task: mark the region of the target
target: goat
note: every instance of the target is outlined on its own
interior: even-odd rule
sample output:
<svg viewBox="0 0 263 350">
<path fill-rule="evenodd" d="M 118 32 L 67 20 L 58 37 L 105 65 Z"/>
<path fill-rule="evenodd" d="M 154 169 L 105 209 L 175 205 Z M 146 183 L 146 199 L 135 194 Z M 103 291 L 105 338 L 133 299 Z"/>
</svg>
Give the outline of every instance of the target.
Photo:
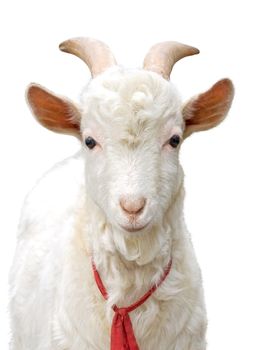
<svg viewBox="0 0 263 350">
<path fill-rule="evenodd" d="M 126 69 L 117 65 L 116 61 L 108 46 L 100 41 L 88 38 L 74 38 L 64 42 L 59 46 L 62 51 L 76 55 L 86 63 L 91 71 L 92 79 L 82 93 L 79 105 L 36 84 L 31 84 L 26 92 L 27 100 L 34 116 L 45 127 L 56 132 L 74 135 L 81 141 L 81 148 L 77 154 L 61 162 L 44 175 L 26 198 L 21 215 L 16 252 L 10 275 L 10 307 L 12 338 L 11 350 L 106 350 L 136 349 L 151 350 L 204 350 L 206 346 L 205 336 L 207 323 L 201 275 L 183 215 L 184 189 L 183 183 L 184 175 L 179 160 L 179 150 L 184 140 L 193 132 L 206 130 L 216 126 L 224 119 L 231 105 L 234 93 L 233 83 L 228 79 L 220 80 L 207 91 L 196 96 L 183 104 L 174 86 L 169 79 L 174 64 L 184 57 L 199 53 L 198 49 L 176 42 L 164 42 L 154 45 L 145 57 L 143 69 Z"/>
</svg>

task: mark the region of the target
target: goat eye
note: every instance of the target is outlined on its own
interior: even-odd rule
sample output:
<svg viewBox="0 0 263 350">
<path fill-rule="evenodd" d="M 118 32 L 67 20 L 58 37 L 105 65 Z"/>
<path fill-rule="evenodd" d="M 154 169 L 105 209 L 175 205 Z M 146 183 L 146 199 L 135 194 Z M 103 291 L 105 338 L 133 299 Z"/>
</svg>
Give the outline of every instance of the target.
<svg viewBox="0 0 263 350">
<path fill-rule="evenodd" d="M 86 138 L 85 141 L 86 146 L 90 149 L 93 149 L 95 147 L 97 143 L 96 142 L 93 138 L 89 136 L 89 137 Z"/>
<path fill-rule="evenodd" d="M 176 135 L 174 135 L 170 138 L 169 143 L 171 146 L 171 147 L 176 148 L 180 142 L 180 136 Z"/>
</svg>

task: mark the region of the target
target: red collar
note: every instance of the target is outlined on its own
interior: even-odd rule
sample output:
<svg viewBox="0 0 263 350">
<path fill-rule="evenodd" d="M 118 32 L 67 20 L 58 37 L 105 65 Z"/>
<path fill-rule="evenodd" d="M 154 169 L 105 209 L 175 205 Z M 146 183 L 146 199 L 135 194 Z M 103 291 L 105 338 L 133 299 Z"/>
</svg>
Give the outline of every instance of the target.
<svg viewBox="0 0 263 350">
<path fill-rule="evenodd" d="M 172 263 L 172 258 L 168 264 L 161 278 L 158 283 L 154 285 L 137 301 L 131 305 L 127 307 L 118 308 L 117 305 L 113 305 L 112 308 L 115 313 L 112 323 L 111 336 L 111 350 L 139 350 L 139 349 L 133 330 L 131 321 L 129 316 L 129 312 L 133 311 L 145 302 L 154 292 L 161 284 L 166 278 L 170 271 Z M 97 270 L 94 262 L 92 260 L 92 264 L 95 280 L 97 285 L 101 293 L 105 300 L 108 300 L 108 295 L 104 285 Z"/>
</svg>

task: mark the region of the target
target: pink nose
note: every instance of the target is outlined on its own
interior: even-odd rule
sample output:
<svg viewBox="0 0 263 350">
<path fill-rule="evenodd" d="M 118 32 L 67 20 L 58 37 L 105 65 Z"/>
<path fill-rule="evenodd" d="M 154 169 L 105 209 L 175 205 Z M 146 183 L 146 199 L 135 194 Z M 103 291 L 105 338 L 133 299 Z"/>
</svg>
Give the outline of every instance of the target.
<svg viewBox="0 0 263 350">
<path fill-rule="evenodd" d="M 144 197 L 136 198 L 138 199 L 133 199 L 126 197 L 122 197 L 120 201 L 120 205 L 124 212 L 129 215 L 133 215 L 136 216 L 142 213 L 144 206 L 145 206 L 146 200 Z"/>
</svg>

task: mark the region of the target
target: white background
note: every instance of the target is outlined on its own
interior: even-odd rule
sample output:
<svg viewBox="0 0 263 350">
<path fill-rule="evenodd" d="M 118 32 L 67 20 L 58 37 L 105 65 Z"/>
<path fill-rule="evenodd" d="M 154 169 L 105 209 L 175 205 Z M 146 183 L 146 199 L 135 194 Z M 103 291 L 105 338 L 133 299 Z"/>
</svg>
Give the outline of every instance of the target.
<svg viewBox="0 0 263 350">
<path fill-rule="evenodd" d="M 89 70 L 78 58 L 59 52 L 58 44 L 65 39 L 76 36 L 92 36 L 108 43 L 120 63 L 127 66 L 140 66 L 146 52 L 153 43 L 164 40 L 176 40 L 198 47 L 201 52 L 199 56 L 187 58 L 177 63 L 173 71 L 172 78 L 185 99 L 208 88 L 219 79 L 230 76 L 236 86 L 236 95 L 233 106 L 226 121 L 216 129 L 194 135 L 186 141 L 182 149 L 181 158 L 186 174 L 186 199 L 185 214 L 203 274 L 209 322 L 208 333 L 208 350 L 254 350 L 263 349 L 262 329 L 263 325 L 263 261 L 262 188 L 263 172 L 262 168 L 263 112 L 262 101 L 263 87 L 262 12 L 259 1 L 202 0 L 184 1 L 100 1 L 9 0 L 1 2 L 0 15 L 0 54 L 0 126 L 0 163 L 1 167 L 0 196 L 1 205 L 0 250 L 0 301 L 0 350 L 8 349 L 9 333 L 7 311 L 7 276 L 14 251 L 16 229 L 24 196 L 38 177 L 54 163 L 74 153 L 78 148 L 78 142 L 71 137 L 54 134 L 46 130 L 36 123 L 29 111 L 24 100 L 24 91 L 27 84 L 33 80 L 56 92 L 77 100 L 80 90 L 89 80 Z"/>
</svg>

